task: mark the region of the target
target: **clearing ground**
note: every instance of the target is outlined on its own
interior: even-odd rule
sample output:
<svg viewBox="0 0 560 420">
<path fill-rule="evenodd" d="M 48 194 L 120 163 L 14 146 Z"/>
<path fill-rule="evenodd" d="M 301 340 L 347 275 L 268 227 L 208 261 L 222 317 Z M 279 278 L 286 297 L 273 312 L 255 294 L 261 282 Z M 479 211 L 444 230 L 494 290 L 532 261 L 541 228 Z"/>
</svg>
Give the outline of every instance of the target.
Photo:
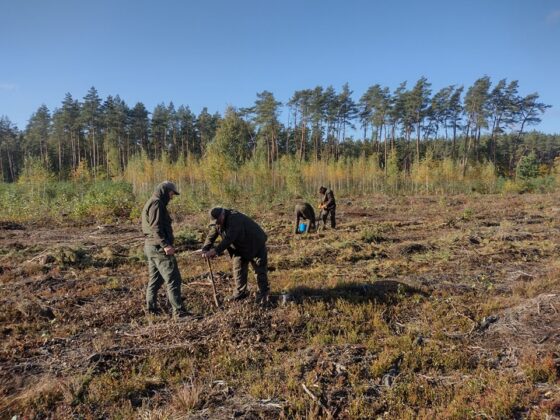
<svg viewBox="0 0 560 420">
<path fill-rule="evenodd" d="M 394 418 L 398 417 L 505 418 L 552 418 L 560 416 L 560 195 L 338 198 L 339 228 L 308 235 L 293 235 L 292 206 L 277 206 L 254 216 L 269 234 L 270 281 L 275 300 L 267 309 L 247 301 L 214 308 L 206 263 L 192 251 L 199 249 L 207 221 L 206 215 L 176 217 L 175 228 L 179 242 L 184 300 L 196 317 L 179 323 L 166 316 L 147 317 L 142 308 L 147 277 L 139 225 L 128 223 L 111 225 L 57 226 L 0 222 L 0 417 L 75 418 L 123 417 L 128 418 Z M 220 300 L 232 292 L 229 257 L 213 260 Z M 169 311 L 164 294 L 159 297 L 163 308 Z"/>
</svg>

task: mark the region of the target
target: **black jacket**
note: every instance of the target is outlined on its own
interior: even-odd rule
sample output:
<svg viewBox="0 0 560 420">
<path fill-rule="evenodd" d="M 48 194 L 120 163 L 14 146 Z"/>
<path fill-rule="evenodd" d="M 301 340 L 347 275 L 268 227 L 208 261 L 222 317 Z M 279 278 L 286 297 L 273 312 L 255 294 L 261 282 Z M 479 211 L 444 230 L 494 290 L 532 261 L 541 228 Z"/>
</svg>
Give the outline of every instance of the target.
<svg viewBox="0 0 560 420">
<path fill-rule="evenodd" d="M 298 203 L 295 207 L 295 218 L 299 217 L 304 219 L 305 220 L 315 221 L 316 217 L 315 218 L 315 213 L 313 207 L 308 203 Z"/>
<path fill-rule="evenodd" d="M 231 255 L 236 255 L 249 260 L 255 257 L 261 249 L 265 246 L 267 239 L 267 235 L 257 223 L 247 216 L 242 213 L 232 210 L 226 209 L 224 222 L 223 226 L 212 225 L 203 246 L 203 251 L 207 251 L 211 248 L 218 236 L 223 240 L 215 247 L 218 256 L 227 249 Z"/>
<path fill-rule="evenodd" d="M 326 210 L 331 210 L 336 208 L 336 204 L 333 191 L 331 189 L 327 189 L 322 200 L 322 204 L 324 205 Z"/>
</svg>

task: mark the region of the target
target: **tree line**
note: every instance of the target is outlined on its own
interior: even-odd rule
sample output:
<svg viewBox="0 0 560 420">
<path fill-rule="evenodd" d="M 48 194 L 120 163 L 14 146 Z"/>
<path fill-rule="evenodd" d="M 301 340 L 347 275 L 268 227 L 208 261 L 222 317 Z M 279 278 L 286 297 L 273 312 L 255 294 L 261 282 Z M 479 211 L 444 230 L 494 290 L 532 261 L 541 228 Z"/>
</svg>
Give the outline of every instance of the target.
<svg viewBox="0 0 560 420">
<path fill-rule="evenodd" d="M 109 178 L 121 174 L 133 156 L 142 154 L 151 159 L 199 159 L 211 153 L 222 154 L 231 168 L 238 167 L 249 159 L 260 159 L 271 167 L 283 156 L 288 155 L 299 161 L 333 161 L 377 153 L 380 167 L 386 168 L 391 155 L 396 156 L 401 169 L 406 170 L 430 153 L 430 157 L 449 157 L 462 165 L 464 171 L 470 163 L 491 161 L 502 174 L 511 175 L 519 158 L 534 149 L 543 162 L 550 165 L 559 151 L 559 136 L 527 133 L 528 127 L 537 125 L 549 105 L 540 102 L 538 93 L 519 95 L 519 82 L 503 79 L 494 84 L 487 75 L 475 81 L 471 87 L 451 85 L 434 92 L 428 79 L 423 77 L 409 87 L 405 81 L 393 89 L 376 84 L 370 87 L 356 101 L 347 83 L 338 91 L 331 86 L 296 91 L 284 105 L 269 91 L 259 92 L 252 106 L 241 108 L 228 107 L 223 116 L 218 113 L 210 114 L 206 107 L 197 115 L 184 105 L 177 107 L 172 103 L 157 105 L 150 113 L 141 101 L 130 107 L 118 95 L 101 98 L 93 86 L 80 101 L 67 92 L 60 106 L 52 111 L 42 104 L 31 116 L 23 131 L 14 126 L 6 116 L 0 117 L 0 181 L 15 181 L 27 160 L 38 161 L 62 179 L 86 164 L 95 177 Z M 286 111 L 287 123 L 282 123 L 278 117 Z"/>
</svg>

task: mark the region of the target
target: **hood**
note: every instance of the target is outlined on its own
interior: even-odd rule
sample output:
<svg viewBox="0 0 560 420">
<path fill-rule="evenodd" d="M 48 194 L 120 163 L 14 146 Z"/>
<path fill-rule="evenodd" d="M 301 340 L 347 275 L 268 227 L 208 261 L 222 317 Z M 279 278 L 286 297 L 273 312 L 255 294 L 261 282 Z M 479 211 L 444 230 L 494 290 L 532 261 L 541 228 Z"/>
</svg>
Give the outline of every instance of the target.
<svg viewBox="0 0 560 420">
<path fill-rule="evenodd" d="M 156 186 L 153 195 L 156 198 L 166 207 L 170 200 L 169 196 L 169 192 L 174 190 L 174 189 L 171 183 L 167 181 L 164 181 Z"/>
</svg>

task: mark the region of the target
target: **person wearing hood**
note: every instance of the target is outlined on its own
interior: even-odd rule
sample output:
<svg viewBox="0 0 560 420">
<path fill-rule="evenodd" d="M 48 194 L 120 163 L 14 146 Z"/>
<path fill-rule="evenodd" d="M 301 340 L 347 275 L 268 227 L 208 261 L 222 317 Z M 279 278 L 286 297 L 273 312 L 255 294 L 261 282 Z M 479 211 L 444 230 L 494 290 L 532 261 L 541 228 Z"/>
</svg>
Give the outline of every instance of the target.
<svg viewBox="0 0 560 420">
<path fill-rule="evenodd" d="M 146 292 L 146 302 L 148 314 L 158 314 L 159 310 L 157 306 L 157 293 L 161 286 L 165 283 L 167 291 L 167 296 L 172 307 L 174 317 L 183 317 L 187 315 L 181 296 L 181 277 L 175 255 L 172 221 L 167 209 L 167 205 L 172 198 L 179 193 L 175 185 L 169 181 L 164 181 L 157 186 L 152 196 L 146 203 L 142 212 L 142 228 L 145 238 L 144 251 L 148 261 L 149 279 Z"/>
<path fill-rule="evenodd" d="M 267 235 L 257 223 L 247 216 L 237 211 L 216 207 L 210 210 L 209 215 L 213 222 L 202 249 L 202 256 L 206 258 L 213 258 L 220 255 L 227 250 L 233 261 L 233 274 L 236 286 L 234 294 L 227 300 L 234 301 L 241 300 L 249 296 L 247 285 L 248 271 L 248 265 L 251 264 L 255 272 L 259 291 L 257 295 L 257 303 L 267 304 L 269 294 L 269 285 L 267 275 L 267 250 L 266 245 Z M 214 243 L 219 235 L 222 241 L 214 247 Z"/>
</svg>

